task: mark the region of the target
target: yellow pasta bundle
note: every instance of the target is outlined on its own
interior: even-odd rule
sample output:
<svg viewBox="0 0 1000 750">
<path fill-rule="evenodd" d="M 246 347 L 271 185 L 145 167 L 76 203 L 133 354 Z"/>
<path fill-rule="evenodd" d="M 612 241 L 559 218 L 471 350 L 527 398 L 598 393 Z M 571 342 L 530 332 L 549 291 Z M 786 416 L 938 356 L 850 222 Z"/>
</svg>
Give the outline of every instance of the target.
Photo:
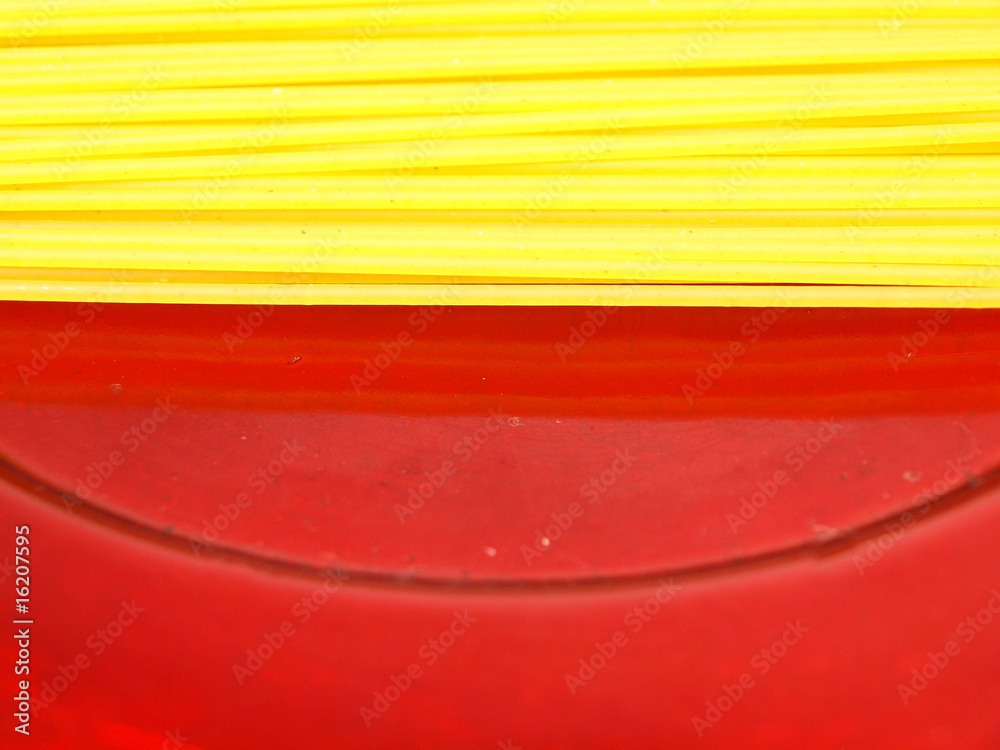
<svg viewBox="0 0 1000 750">
<path fill-rule="evenodd" d="M 9 0 L 0 9 L 0 269 L 0 299 L 286 304 L 713 305 L 1000 307 L 1000 8 L 994 0 Z"/>
</svg>

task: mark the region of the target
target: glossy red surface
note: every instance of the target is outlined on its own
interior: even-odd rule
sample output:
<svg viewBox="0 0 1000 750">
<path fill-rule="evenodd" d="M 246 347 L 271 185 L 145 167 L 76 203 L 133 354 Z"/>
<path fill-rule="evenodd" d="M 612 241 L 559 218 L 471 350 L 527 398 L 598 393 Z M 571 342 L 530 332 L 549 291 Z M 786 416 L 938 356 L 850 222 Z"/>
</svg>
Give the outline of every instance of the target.
<svg viewBox="0 0 1000 750">
<path fill-rule="evenodd" d="M 443 747 L 470 748 L 705 747 L 996 747 L 1000 742 L 1000 624 L 962 625 L 990 603 L 1000 582 L 996 467 L 1000 466 L 1000 316 L 996 311 L 834 310 L 255 308 L 4 303 L 0 375 L 1 512 L 13 554 L 15 524 L 31 524 L 35 631 L 31 680 L 36 695 L 81 653 L 90 663 L 32 722 L 32 744 L 42 747 Z M 952 639 L 958 654 L 904 704 L 898 688 Z M 583 685 L 566 679 L 619 631 L 616 654 Z M 132 600 L 144 611 L 98 654 L 98 633 Z M 248 655 L 287 622 L 291 636 L 248 675 Z M 377 698 L 413 663 L 419 675 L 383 712 Z M 474 622 L 439 654 L 432 642 L 467 609 Z M 661 579 L 676 585 L 654 615 L 634 613 L 662 588 Z M 762 652 L 783 636 L 793 642 L 779 659 Z M 725 702 L 738 697 L 715 721 L 707 703 Z"/>
</svg>

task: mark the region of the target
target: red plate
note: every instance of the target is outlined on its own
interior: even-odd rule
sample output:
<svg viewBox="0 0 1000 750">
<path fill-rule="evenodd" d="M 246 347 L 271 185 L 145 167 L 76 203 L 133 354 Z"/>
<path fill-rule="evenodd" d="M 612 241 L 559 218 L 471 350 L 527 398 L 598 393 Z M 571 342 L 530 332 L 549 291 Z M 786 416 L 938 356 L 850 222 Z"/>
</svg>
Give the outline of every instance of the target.
<svg viewBox="0 0 1000 750">
<path fill-rule="evenodd" d="M 1000 460 L 1000 314 L 994 311 L 500 308 L 260 308 L 4 303 L 0 450 L 4 460 L 0 508 L 15 555 L 15 526 L 31 526 L 31 743 L 46 748 L 502 747 L 989 748 L 1000 746 L 1000 625 L 997 477 Z M 14 576 L 2 587 L 13 608 Z"/>
</svg>

